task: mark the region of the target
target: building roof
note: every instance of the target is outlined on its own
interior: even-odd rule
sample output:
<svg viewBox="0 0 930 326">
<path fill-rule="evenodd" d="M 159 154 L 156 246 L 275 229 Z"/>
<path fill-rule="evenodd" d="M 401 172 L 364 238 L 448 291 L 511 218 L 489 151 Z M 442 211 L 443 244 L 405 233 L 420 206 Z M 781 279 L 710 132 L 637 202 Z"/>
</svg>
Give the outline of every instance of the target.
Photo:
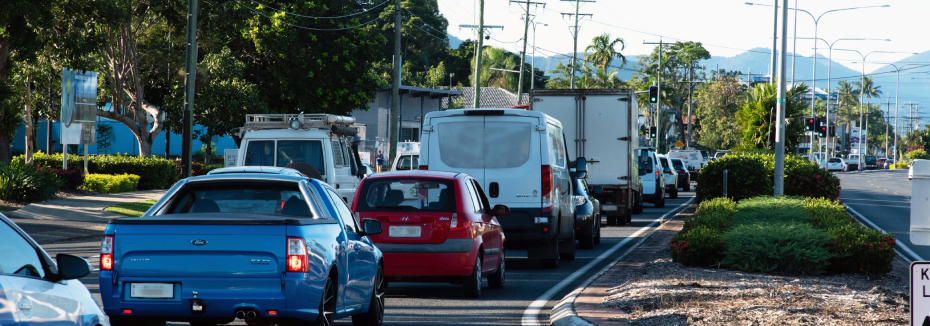
<svg viewBox="0 0 930 326">
<path fill-rule="evenodd" d="M 517 104 L 517 95 L 502 88 L 494 87 L 481 87 L 481 99 L 480 108 L 507 108 Z M 463 105 L 467 108 L 473 108 L 475 89 L 474 87 L 465 87 L 461 90 L 463 101 Z M 527 103 L 529 98 L 528 93 L 524 93 L 522 103 Z"/>
<path fill-rule="evenodd" d="M 431 98 L 438 98 L 452 96 L 457 96 L 462 94 L 462 91 L 445 89 L 437 88 L 431 88 L 417 87 L 404 85 L 400 85 L 399 91 L 400 95 L 409 94 L 413 97 L 428 96 Z M 381 90 L 381 92 L 391 92 L 393 87 L 388 87 Z"/>
</svg>

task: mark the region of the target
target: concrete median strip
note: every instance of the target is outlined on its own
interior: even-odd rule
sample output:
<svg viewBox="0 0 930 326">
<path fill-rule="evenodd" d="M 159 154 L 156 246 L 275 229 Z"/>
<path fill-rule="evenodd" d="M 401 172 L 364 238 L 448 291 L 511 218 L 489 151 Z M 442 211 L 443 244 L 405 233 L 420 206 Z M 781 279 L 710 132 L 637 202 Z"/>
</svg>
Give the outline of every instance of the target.
<svg viewBox="0 0 930 326">
<path fill-rule="evenodd" d="M 609 249 L 562 281 L 551 288 L 529 305 L 525 311 L 522 320 L 522 325 L 540 325 L 538 317 L 542 309 L 553 296 L 596 265 L 609 257 L 629 243 L 636 242 L 606 266 L 586 280 L 576 289 L 567 295 L 558 303 L 554 307 L 550 315 L 550 324 L 560 326 L 571 326 L 594 325 L 575 314 L 575 302 L 581 292 L 593 282 L 606 273 L 616 264 L 648 239 L 657 229 L 651 229 L 669 219 L 688 207 L 694 202 L 694 198 L 690 198 L 687 202 L 668 212 Z"/>
</svg>

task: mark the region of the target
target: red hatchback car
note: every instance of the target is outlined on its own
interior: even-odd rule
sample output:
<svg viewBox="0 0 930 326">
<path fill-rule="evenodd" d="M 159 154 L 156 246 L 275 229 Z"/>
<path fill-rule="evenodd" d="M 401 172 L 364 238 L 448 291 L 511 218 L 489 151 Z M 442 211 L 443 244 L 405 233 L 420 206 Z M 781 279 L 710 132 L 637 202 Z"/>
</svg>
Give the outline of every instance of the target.
<svg viewBox="0 0 930 326">
<path fill-rule="evenodd" d="M 488 277 L 488 286 L 493 289 L 503 288 L 505 278 L 505 239 L 502 229 L 495 216 L 501 216 L 510 214 L 509 208 L 503 205 L 491 207 L 484 192 L 472 176 L 465 173 L 414 170 L 407 171 L 379 173 L 363 179 L 354 198 L 352 209 L 358 220 L 375 219 L 381 222 L 385 232 L 371 237 L 384 256 L 385 280 L 399 282 L 446 282 L 463 285 L 465 296 L 477 297 L 481 294 L 482 277 Z"/>
</svg>

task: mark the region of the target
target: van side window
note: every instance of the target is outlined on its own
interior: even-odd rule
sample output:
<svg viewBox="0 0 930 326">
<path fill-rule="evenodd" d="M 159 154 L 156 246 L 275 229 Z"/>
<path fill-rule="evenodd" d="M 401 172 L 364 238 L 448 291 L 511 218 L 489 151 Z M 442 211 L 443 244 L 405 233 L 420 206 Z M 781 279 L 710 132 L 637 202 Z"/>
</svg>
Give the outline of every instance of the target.
<svg viewBox="0 0 930 326">
<path fill-rule="evenodd" d="M 274 166 L 275 151 L 274 146 L 274 141 L 249 141 L 247 150 L 246 152 L 244 165 L 249 166 Z"/>
</svg>

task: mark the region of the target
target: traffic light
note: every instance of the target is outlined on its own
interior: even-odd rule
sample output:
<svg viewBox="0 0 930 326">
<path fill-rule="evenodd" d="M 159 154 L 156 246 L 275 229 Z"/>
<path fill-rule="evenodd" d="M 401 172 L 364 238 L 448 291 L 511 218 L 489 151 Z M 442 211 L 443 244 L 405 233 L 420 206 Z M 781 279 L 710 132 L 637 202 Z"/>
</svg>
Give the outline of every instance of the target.
<svg viewBox="0 0 930 326">
<path fill-rule="evenodd" d="M 654 104 L 658 102 L 659 92 L 659 90 L 657 86 L 650 86 L 649 91 L 649 103 L 650 103 Z"/>
<path fill-rule="evenodd" d="M 817 128 L 817 134 L 819 138 L 825 138 L 827 135 L 827 126 L 823 125 L 819 125 Z"/>
<path fill-rule="evenodd" d="M 650 129 L 650 138 L 656 138 L 657 136 L 657 128 L 655 126 L 651 126 Z"/>
<path fill-rule="evenodd" d="M 808 117 L 806 118 L 805 119 L 805 131 L 808 132 L 813 132 L 817 130 L 818 123 L 818 119 L 814 117 Z"/>
<path fill-rule="evenodd" d="M 832 126 L 828 126 L 828 133 L 829 137 L 836 137 L 835 126 L 831 125 Z"/>
</svg>

